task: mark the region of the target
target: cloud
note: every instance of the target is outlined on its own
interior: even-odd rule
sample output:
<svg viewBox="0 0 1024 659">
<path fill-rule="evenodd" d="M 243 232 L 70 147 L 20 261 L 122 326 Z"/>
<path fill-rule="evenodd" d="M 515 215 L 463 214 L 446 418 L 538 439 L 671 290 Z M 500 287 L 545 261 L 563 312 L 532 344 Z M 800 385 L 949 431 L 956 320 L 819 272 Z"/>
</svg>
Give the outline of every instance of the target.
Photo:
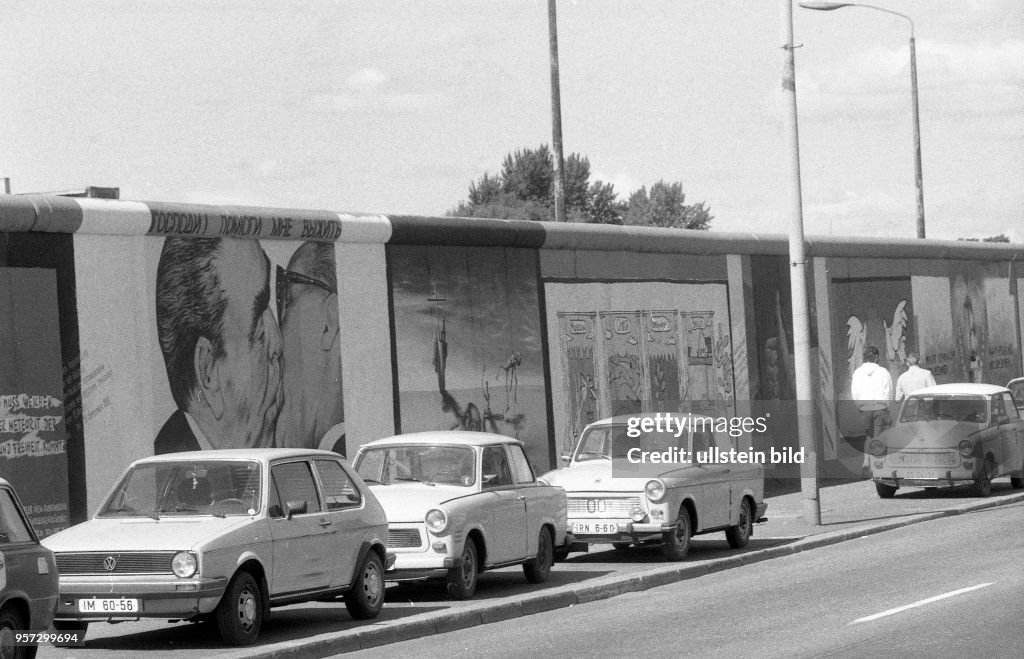
<svg viewBox="0 0 1024 659">
<path fill-rule="evenodd" d="M 935 118 L 955 116 L 962 119 L 965 111 L 982 116 L 1019 114 L 1024 108 L 1024 40 L 1014 39 L 996 43 L 959 44 L 927 41 L 917 42 L 918 83 L 921 111 Z M 851 55 L 838 62 L 814 63 L 798 68 L 797 75 L 798 104 L 802 115 L 842 118 L 880 119 L 891 116 L 894 110 L 904 106 L 909 94 L 909 57 L 907 48 L 872 47 Z"/>
<path fill-rule="evenodd" d="M 311 99 L 313 103 L 331 110 L 337 110 L 349 112 L 377 112 L 390 113 L 435 112 L 448 109 L 452 106 L 450 99 L 443 94 L 435 92 L 411 92 L 394 90 L 390 75 L 376 68 L 363 68 L 349 76 L 344 83 L 344 88 L 341 92 L 316 94 Z"/>
</svg>

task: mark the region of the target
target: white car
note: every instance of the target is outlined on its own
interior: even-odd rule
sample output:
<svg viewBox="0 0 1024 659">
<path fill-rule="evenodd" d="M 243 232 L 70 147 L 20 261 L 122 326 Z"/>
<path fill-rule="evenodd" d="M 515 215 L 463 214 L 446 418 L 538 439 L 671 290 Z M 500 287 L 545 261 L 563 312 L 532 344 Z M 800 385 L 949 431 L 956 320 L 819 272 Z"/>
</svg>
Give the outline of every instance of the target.
<svg viewBox="0 0 1024 659">
<path fill-rule="evenodd" d="M 692 459 L 711 449 L 715 457 L 734 448 L 728 433 L 714 433 L 714 418 L 689 415 L 678 416 L 689 429 L 678 433 L 643 431 L 636 422 L 653 414 L 603 419 L 586 427 L 568 460 L 568 466 L 542 475 L 541 481 L 564 488 L 567 494 L 570 531 L 578 542 L 590 544 L 612 544 L 618 549 L 649 543 L 660 544 L 663 553 L 669 560 L 681 560 L 687 555 L 692 535 L 723 530 L 731 547 L 744 547 L 753 533 L 753 524 L 763 516 L 767 506 L 763 499 L 764 472 L 761 464 L 723 464 L 709 460 L 702 462 Z M 635 465 L 629 458 L 639 458 L 641 451 L 679 458 L 676 462 L 658 462 Z"/>
<path fill-rule="evenodd" d="M 389 578 L 399 580 L 445 577 L 449 594 L 456 599 L 467 599 L 475 593 L 479 571 L 522 563 L 527 580 L 533 583 L 546 581 L 557 550 L 572 538 L 567 535 L 566 496 L 562 489 L 538 484 L 521 441 L 501 435 L 468 431 L 435 431 L 400 435 L 374 441 L 362 446 L 353 461 L 358 474 L 369 484 L 386 511 L 389 525 L 388 549 L 396 554 L 395 571 Z"/>
<path fill-rule="evenodd" d="M 82 629 L 90 622 L 153 618 L 215 621 L 224 641 L 232 645 L 254 644 L 271 606 L 343 596 L 350 615 L 360 619 L 377 617 L 383 605 L 386 570 L 393 559 L 386 551 L 387 525 L 383 510 L 372 493 L 337 453 L 293 448 L 202 451 L 161 455 L 133 462 L 92 519 L 44 539 L 44 544 L 54 552 L 60 576 L 55 628 Z"/>
</svg>

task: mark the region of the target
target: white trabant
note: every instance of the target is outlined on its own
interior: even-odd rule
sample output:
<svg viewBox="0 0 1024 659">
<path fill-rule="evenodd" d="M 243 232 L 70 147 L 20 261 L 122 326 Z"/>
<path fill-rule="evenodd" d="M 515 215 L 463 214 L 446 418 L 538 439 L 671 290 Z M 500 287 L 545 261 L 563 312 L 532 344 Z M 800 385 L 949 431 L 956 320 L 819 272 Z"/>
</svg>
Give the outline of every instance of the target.
<svg viewBox="0 0 1024 659">
<path fill-rule="evenodd" d="M 904 399 L 895 425 L 867 444 L 872 475 L 879 498 L 892 498 L 900 487 L 913 486 L 929 488 L 970 484 L 975 496 L 988 496 L 993 478 L 1010 475 L 1013 488 L 1024 488 L 1024 420 L 1009 389 L 995 385 L 975 383 L 948 383 L 917 390 Z"/>
<path fill-rule="evenodd" d="M 396 554 L 395 570 L 388 579 L 401 580 L 445 577 L 449 594 L 456 599 L 467 599 L 475 593 L 479 571 L 522 563 L 526 578 L 533 583 L 545 582 L 553 564 L 555 551 L 567 543 L 566 495 L 562 489 L 538 484 L 521 441 L 497 434 L 468 431 L 431 431 L 405 434 L 378 440 L 362 445 L 353 462 L 358 474 L 368 483 L 387 513 L 389 526 L 388 549 Z"/>
<path fill-rule="evenodd" d="M 737 448 L 727 433 L 714 432 L 714 419 L 697 415 L 674 416 L 687 429 L 668 432 L 647 431 L 636 422 L 654 414 L 607 418 L 584 428 L 572 454 L 564 457 L 569 465 L 540 476 L 542 481 L 565 488 L 568 500 L 570 531 L 578 542 L 590 544 L 613 544 L 618 550 L 641 544 L 660 544 L 664 556 L 671 560 L 683 560 L 689 549 L 691 535 L 724 530 L 731 547 L 744 547 L 753 533 L 753 524 L 763 516 L 767 506 L 763 500 L 764 468 L 760 463 L 720 463 L 718 458 Z M 636 460 L 644 453 L 668 457 L 653 463 L 636 464 Z"/>
<path fill-rule="evenodd" d="M 44 539 L 44 544 L 54 552 L 60 576 L 55 626 L 59 629 L 82 629 L 92 621 L 116 622 L 144 618 L 215 622 L 224 641 L 230 645 L 254 644 L 271 606 L 343 596 L 349 613 L 357 619 L 376 618 L 384 603 L 385 572 L 393 559 L 386 551 L 387 529 L 385 513 L 370 490 L 337 453 L 293 448 L 201 451 L 161 455 L 132 463 L 92 519 Z"/>
</svg>

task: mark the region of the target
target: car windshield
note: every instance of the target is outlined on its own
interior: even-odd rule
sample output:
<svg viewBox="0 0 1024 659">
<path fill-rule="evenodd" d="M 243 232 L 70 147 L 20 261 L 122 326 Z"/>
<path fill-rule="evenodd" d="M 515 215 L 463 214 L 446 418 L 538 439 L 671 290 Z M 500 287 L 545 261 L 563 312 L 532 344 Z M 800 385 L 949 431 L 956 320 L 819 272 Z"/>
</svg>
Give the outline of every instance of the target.
<svg viewBox="0 0 1024 659">
<path fill-rule="evenodd" d="M 372 484 L 415 483 L 443 484 L 469 487 L 476 483 L 475 451 L 470 447 L 460 446 L 401 445 L 372 448 L 361 453 L 357 459 L 356 469 L 361 478 Z"/>
<path fill-rule="evenodd" d="M 198 460 L 153 462 L 138 465 L 129 470 L 99 511 L 99 517 L 135 517 L 146 516 L 156 518 L 166 515 L 183 516 L 212 515 L 222 517 L 228 515 L 253 515 L 259 511 L 261 498 L 260 464 L 255 461 Z"/>
<path fill-rule="evenodd" d="M 629 451 L 635 448 L 649 452 L 659 452 L 671 448 L 687 448 L 688 435 L 686 431 L 681 431 L 678 436 L 673 432 L 642 432 L 636 437 L 629 437 L 627 425 L 598 426 L 586 430 L 581 439 L 575 457 L 576 462 L 600 459 L 613 459 L 628 458 Z M 699 432 L 697 434 L 703 437 L 705 433 Z"/>
<path fill-rule="evenodd" d="M 986 399 L 980 396 L 930 395 L 910 396 L 902 408 L 899 421 L 905 423 L 920 421 L 951 420 L 960 422 L 979 423 L 987 423 L 988 419 Z"/>
</svg>

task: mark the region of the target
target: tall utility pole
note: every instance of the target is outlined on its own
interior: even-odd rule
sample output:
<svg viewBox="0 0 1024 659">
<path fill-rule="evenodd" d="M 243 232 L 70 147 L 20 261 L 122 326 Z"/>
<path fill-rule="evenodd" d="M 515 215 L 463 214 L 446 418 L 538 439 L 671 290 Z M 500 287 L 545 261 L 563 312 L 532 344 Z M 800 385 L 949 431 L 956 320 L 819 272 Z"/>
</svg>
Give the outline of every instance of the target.
<svg viewBox="0 0 1024 659">
<path fill-rule="evenodd" d="M 810 329 L 806 275 L 806 260 L 804 239 L 795 74 L 795 61 L 793 39 L 792 0 L 782 0 L 782 28 L 784 59 L 782 86 L 786 115 L 784 128 L 791 154 L 789 172 L 790 211 L 791 215 L 789 242 L 791 297 L 793 326 L 797 420 L 799 443 L 804 455 L 804 461 L 800 468 L 803 516 L 808 524 L 818 526 L 821 522 L 817 467 L 818 463 L 817 443 L 814 431 L 814 417 L 810 359 Z"/>
<path fill-rule="evenodd" d="M 548 0 L 549 30 L 549 45 L 550 55 L 552 118 L 553 128 L 553 160 L 555 215 L 555 222 L 566 222 L 565 206 L 564 179 L 563 172 L 564 168 L 562 138 L 558 54 L 556 14 L 556 0 Z"/>
</svg>

